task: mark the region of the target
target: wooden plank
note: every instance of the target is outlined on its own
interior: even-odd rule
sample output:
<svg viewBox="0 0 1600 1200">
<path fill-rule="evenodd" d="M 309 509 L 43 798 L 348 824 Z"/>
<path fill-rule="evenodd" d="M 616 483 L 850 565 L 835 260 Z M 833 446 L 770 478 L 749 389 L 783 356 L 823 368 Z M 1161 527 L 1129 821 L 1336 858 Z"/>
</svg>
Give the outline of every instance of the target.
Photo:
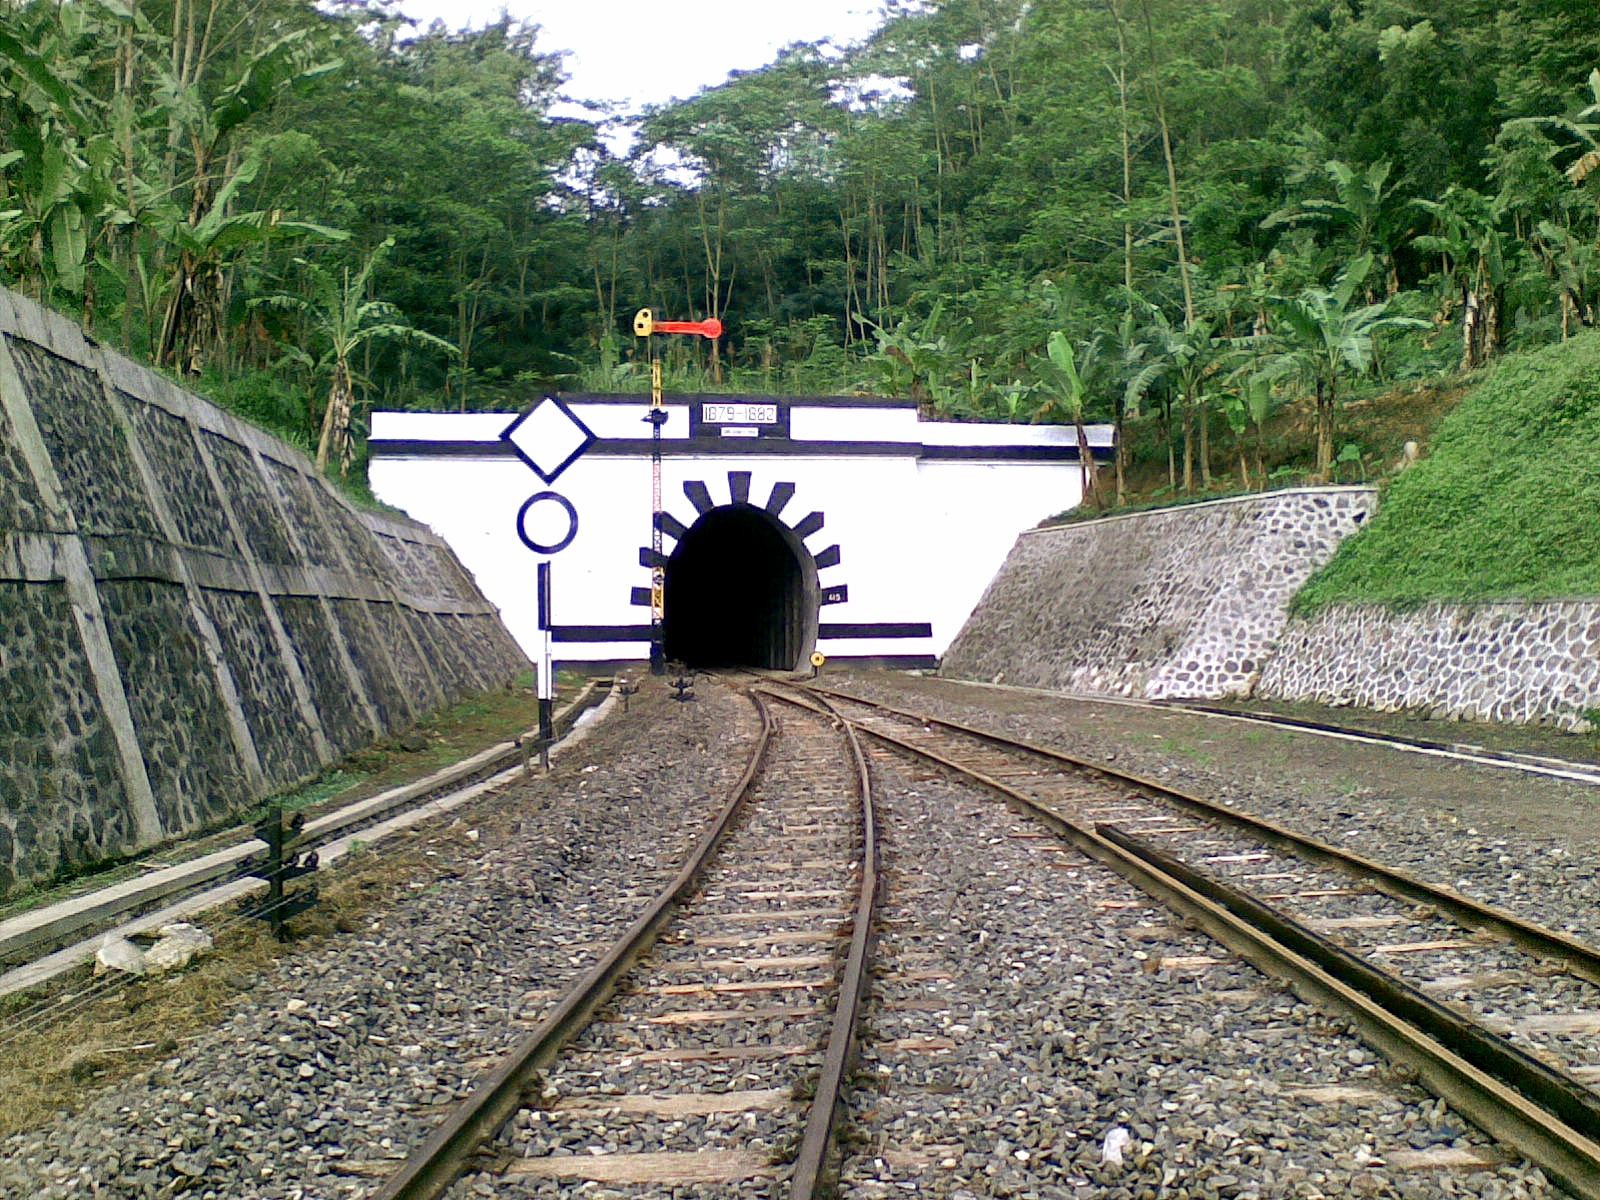
<svg viewBox="0 0 1600 1200">
<path fill-rule="evenodd" d="M 951 1039 L 933 1036 L 894 1039 L 882 1044 L 882 1048 L 892 1053 L 925 1054 L 947 1053 L 955 1050 L 958 1046 Z"/>
<path fill-rule="evenodd" d="M 1210 863 L 1239 863 L 1265 861 L 1272 859 L 1271 853 L 1255 853 L 1231 854 L 1203 856 L 1202 861 Z"/>
<path fill-rule="evenodd" d="M 1482 943 L 1474 940 L 1457 938 L 1418 942 L 1381 945 L 1370 951 L 1377 954 L 1399 954 L 1422 953 L 1441 950 L 1476 947 L 1481 947 Z"/>
<path fill-rule="evenodd" d="M 733 1183 L 776 1175 L 770 1154 L 739 1151 L 702 1151 L 625 1154 L 573 1155 L 513 1160 L 502 1172 L 508 1176 L 561 1179 L 576 1179 L 619 1184 L 706 1184 Z"/>
<path fill-rule="evenodd" d="M 809 1056 L 821 1053 L 816 1046 L 798 1044 L 779 1044 L 768 1046 L 681 1047 L 638 1052 L 622 1056 L 612 1064 L 618 1068 L 627 1063 L 750 1061 Z"/>
<path fill-rule="evenodd" d="M 815 899 L 839 898 L 847 894 L 845 889 L 817 889 L 819 890 L 766 892 L 748 891 L 738 893 L 739 898 L 745 900 Z"/>
<path fill-rule="evenodd" d="M 769 923 L 779 918 L 804 919 L 833 917 L 841 920 L 839 928 L 846 937 L 854 922 L 850 915 L 831 909 L 800 909 L 757 911 L 740 911 L 710 914 L 696 910 L 696 916 L 713 917 L 717 920 L 741 924 L 756 924 Z"/>
<path fill-rule="evenodd" d="M 1318 889 L 1271 894 L 1264 898 L 1271 900 L 1277 900 L 1299 898 L 1316 898 L 1368 894 L 1371 889 L 1343 888 L 1334 888 L 1330 889 Z"/>
<path fill-rule="evenodd" d="M 1474 974 L 1446 976 L 1422 982 L 1418 986 L 1426 993 L 1443 993 L 1467 990 L 1480 990 L 1497 987 L 1522 985 L 1530 978 L 1524 971 L 1500 971 Z"/>
<path fill-rule="evenodd" d="M 1418 1150 L 1402 1149 L 1383 1153 L 1382 1158 L 1391 1168 L 1402 1171 L 1451 1169 L 1464 1170 L 1492 1169 L 1504 1164 L 1507 1160 L 1503 1154 L 1497 1153 L 1493 1147 L 1473 1146 L 1458 1148 L 1447 1146 L 1437 1146 Z"/>
<path fill-rule="evenodd" d="M 691 937 L 678 944 L 722 948 L 747 948 L 794 943 L 821 943 L 847 940 L 848 935 L 829 931 L 799 930 L 794 932 L 754 935 L 742 937 L 735 935 L 720 935 L 701 937 Z"/>
<path fill-rule="evenodd" d="M 1600 1011 L 1576 1011 L 1567 1013 L 1552 1013 L 1512 1019 L 1511 1026 L 1515 1032 L 1527 1034 L 1584 1034 L 1600 1032 Z"/>
<path fill-rule="evenodd" d="M 644 1018 L 646 1023 L 665 1025 L 681 1025 L 690 1024 L 805 1017 L 825 1013 L 826 1009 L 819 1006 L 769 1006 L 749 1009 L 716 1009 L 682 1010 Z"/>
<path fill-rule="evenodd" d="M 786 883 L 790 888 L 805 886 L 813 888 L 827 881 L 814 878 L 799 879 L 790 877 L 782 881 L 775 881 L 769 878 L 755 879 L 742 878 L 707 882 L 706 891 L 722 894 L 769 890 L 778 882 Z M 836 863 L 830 865 L 826 874 L 835 876 L 844 871 L 844 865 Z M 776 869 L 781 872 L 793 868 L 780 867 Z M 795 894 L 791 891 L 785 891 L 786 895 Z"/>
<path fill-rule="evenodd" d="M 792 1101 L 791 1089 L 764 1089 L 721 1093 L 692 1093 L 579 1097 L 563 1098 L 551 1111 L 623 1113 L 673 1118 L 727 1113 L 783 1110 Z"/>
<path fill-rule="evenodd" d="M 1365 1087 L 1348 1085 L 1326 1085 L 1298 1087 L 1286 1089 L 1287 1094 L 1317 1103 L 1330 1104 L 1349 1102 L 1368 1104 L 1394 1098 L 1391 1093 Z"/>
<path fill-rule="evenodd" d="M 660 996 L 691 995 L 702 992 L 719 993 L 743 993 L 765 991 L 808 990 L 834 987 L 834 980 L 830 979 L 815 980 L 781 980 L 699 984 L 668 985 L 640 989 L 635 994 Z"/>
<path fill-rule="evenodd" d="M 1363 929 L 1381 928 L 1406 923 L 1408 918 L 1401 916 L 1356 916 L 1341 918 L 1324 918 L 1307 921 L 1308 926 L 1317 930 Z"/>
<path fill-rule="evenodd" d="M 828 966 L 836 960 L 833 955 L 790 955 L 757 957 L 731 956 L 727 958 L 679 962 L 673 961 L 655 963 L 653 969 L 665 971 L 714 971 L 735 968 L 747 970 L 760 970 Z"/>
<path fill-rule="evenodd" d="M 1573 1066 L 1567 1071 L 1573 1078 L 1586 1083 L 1600 1083 L 1600 1064 Z"/>
<path fill-rule="evenodd" d="M 1197 970 L 1236 961 L 1228 958 L 1220 958 L 1204 955 L 1192 955 L 1151 958 L 1146 960 L 1145 970 L 1152 972 L 1164 970 Z"/>
<path fill-rule="evenodd" d="M 1146 836 L 1186 834 L 1207 831 L 1207 827 L 1197 826 L 1180 826 L 1168 828 L 1149 829 L 1142 831 Z"/>
</svg>

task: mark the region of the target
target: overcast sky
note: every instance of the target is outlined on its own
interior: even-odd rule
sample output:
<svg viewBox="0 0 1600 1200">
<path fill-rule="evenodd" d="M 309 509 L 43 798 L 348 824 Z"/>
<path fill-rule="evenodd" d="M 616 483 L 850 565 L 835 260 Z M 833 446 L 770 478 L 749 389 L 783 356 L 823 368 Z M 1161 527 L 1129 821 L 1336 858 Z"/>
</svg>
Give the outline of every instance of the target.
<svg viewBox="0 0 1600 1200">
<path fill-rule="evenodd" d="M 399 0 L 399 11 L 426 24 L 437 18 L 454 28 L 480 27 L 504 11 L 543 27 L 537 46 L 544 51 L 567 50 L 568 95 L 581 99 L 627 102 L 628 108 L 690 96 L 702 86 L 722 83 L 730 71 L 756 69 L 772 61 L 782 45 L 830 38 L 841 43 L 862 39 L 880 23 L 879 0 L 685 0 L 677 5 L 668 0 L 565 0 Z"/>
</svg>

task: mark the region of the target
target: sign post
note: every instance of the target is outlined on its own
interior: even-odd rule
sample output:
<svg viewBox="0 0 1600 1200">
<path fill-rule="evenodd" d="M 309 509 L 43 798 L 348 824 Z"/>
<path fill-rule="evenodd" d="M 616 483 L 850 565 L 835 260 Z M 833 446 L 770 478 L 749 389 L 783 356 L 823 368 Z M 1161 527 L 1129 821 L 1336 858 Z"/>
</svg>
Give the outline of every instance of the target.
<svg viewBox="0 0 1600 1200">
<path fill-rule="evenodd" d="M 664 592 L 665 572 L 662 525 L 663 510 L 662 491 L 662 428 L 668 418 L 664 404 L 661 361 L 655 334 L 693 334 L 713 340 L 721 335 L 724 327 L 719 319 L 711 318 L 697 322 L 656 320 L 652 309 L 643 308 L 634 317 L 634 335 L 648 340 L 651 368 L 651 401 L 646 420 L 651 426 L 652 507 L 651 526 L 651 617 L 650 670 L 653 675 L 665 674 L 664 633 Z"/>
<path fill-rule="evenodd" d="M 541 758 L 545 766 L 554 736 L 553 717 L 554 687 L 553 652 L 552 556 L 567 547 L 576 538 L 579 525 L 577 510 L 568 498 L 550 489 L 536 493 L 523 504 L 517 515 L 518 538 L 534 553 L 543 556 L 536 566 L 536 623 L 539 634 L 537 689 Z M 553 482 L 595 441 L 595 434 L 561 400 L 547 395 L 523 412 L 500 435 L 547 485 Z"/>
</svg>

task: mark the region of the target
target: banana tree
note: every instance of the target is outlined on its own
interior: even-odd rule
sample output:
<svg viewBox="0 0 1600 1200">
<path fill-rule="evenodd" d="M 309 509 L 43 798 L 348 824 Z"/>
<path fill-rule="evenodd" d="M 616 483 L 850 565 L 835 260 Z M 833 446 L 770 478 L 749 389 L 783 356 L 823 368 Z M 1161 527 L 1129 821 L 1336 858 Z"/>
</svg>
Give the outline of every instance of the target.
<svg viewBox="0 0 1600 1200">
<path fill-rule="evenodd" d="M 0 152 L 0 261 L 12 278 L 35 284 L 36 294 L 48 303 L 63 297 L 92 309 L 92 288 L 88 275 L 93 245 L 115 217 L 115 148 L 111 136 L 101 130 L 105 123 L 102 107 L 81 83 L 95 69 L 90 47 L 102 44 L 127 17 L 103 5 L 92 3 L 26 12 L 15 8 L 0 13 L 0 128 L 9 147 Z"/>
<path fill-rule="evenodd" d="M 1209 409 L 1207 381 L 1213 370 L 1217 344 L 1214 320 L 1201 317 L 1176 326 L 1159 307 L 1150 305 L 1144 325 L 1139 330 L 1138 368 L 1130 375 L 1125 391 L 1125 400 L 1134 410 L 1147 394 L 1163 387 L 1176 391 L 1182 420 L 1182 488 L 1187 493 L 1194 489 L 1195 464 L 1198 459 L 1202 485 L 1208 488 L 1211 482 L 1209 455 Z M 1169 462 L 1169 475 L 1176 476 L 1176 465 Z"/>
<path fill-rule="evenodd" d="M 1510 281 L 1508 240 L 1499 227 L 1499 215 L 1492 200 L 1470 188 L 1453 184 L 1439 201 L 1419 199 L 1412 202 L 1433 219 L 1434 232 L 1416 237 L 1414 245 L 1421 252 L 1439 257 L 1441 273 L 1451 293 L 1441 312 L 1446 316 L 1451 305 L 1460 304 L 1462 353 L 1459 364 L 1462 371 L 1481 366 L 1498 352 L 1503 342 L 1507 288 Z"/>
<path fill-rule="evenodd" d="M 311 236 L 331 241 L 346 240 L 348 233 L 310 222 L 287 219 L 279 209 L 263 209 L 229 214 L 229 209 L 239 190 L 254 181 L 261 167 L 261 155 L 252 152 L 197 217 L 184 217 L 170 204 L 158 210 L 156 220 L 167 243 L 179 251 L 158 347 L 158 362 L 186 374 L 198 376 L 212 350 L 221 343 L 225 266 L 230 252 L 247 245 L 280 238 Z"/>
<path fill-rule="evenodd" d="M 1064 415 L 1071 420 L 1076 432 L 1080 464 L 1082 497 L 1099 509 L 1104 507 L 1097 472 L 1084 421 L 1085 404 L 1087 389 L 1079 372 L 1073 348 L 1064 331 L 1056 330 L 1049 335 L 1047 346 L 1048 364 L 1043 371 L 1045 401 L 1034 411 L 1034 420 Z"/>
<path fill-rule="evenodd" d="M 185 87 L 175 79 L 166 80 L 175 113 L 188 115 L 187 137 L 193 157 L 193 175 L 189 185 L 187 211 L 166 209 L 163 232 L 179 251 L 158 346 L 157 362 L 187 374 L 198 374 L 221 340 L 226 253 L 240 246 L 270 238 L 307 234 L 338 239 L 346 235 L 313 223 L 288 220 L 276 208 L 229 214 L 241 189 L 254 181 L 262 166 L 259 151 L 247 152 L 230 175 L 229 166 L 238 156 L 233 136 L 245 123 L 267 111 L 295 89 L 342 66 L 338 59 L 315 63 L 311 30 L 298 30 L 276 39 L 246 60 L 235 76 L 207 100 L 200 95 L 196 84 Z"/>
<path fill-rule="evenodd" d="M 1274 335 L 1280 346 L 1272 369 L 1278 374 L 1298 373 L 1313 385 L 1315 393 L 1315 417 L 1316 475 L 1327 480 L 1333 464 L 1336 417 L 1340 383 L 1347 374 L 1361 374 L 1371 366 L 1381 331 L 1392 328 L 1428 328 L 1428 321 L 1388 314 L 1389 300 L 1352 308 L 1352 299 L 1372 267 L 1371 255 L 1362 255 L 1342 272 L 1331 289 L 1309 288 L 1292 297 L 1274 297 Z"/>
<path fill-rule="evenodd" d="M 1272 380 L 1267 374 L 1245 373 L 1235 384 L 1219 392 L 1220 406 L 1235 438 L 1241 485 L 1246 488 L 1265 489 L 1267 480 L 1265 465 L 1265 424 L 1276 405 Z M 1252 484 L 1252 459 L 1256 483 Z"/>
<path fill-rule="evenodd" d="M 1392 296 L 1400 289 L 1394 258 L 1395 245 L 1406 237 L 1404 211 L 1390 177 L 1393 165 L 1385 159 L 1359 168 L 1335 159 L 1322 164 L 1322 173 L 1332 187 L 1333 198 L 1304 198 L 1269 215 L 1261 223 L 1261 229 L 1317 227 L 1342 231 L 1350 238 L 1349 248 L 1367 260 L 1370 270 L 1374 262 L 1381 267 L 1387 295 Z"/>
<path fill-rule="evenodd" d="M 391 237 L 374 249 L 354 273 L 347 267 L 337 273 L 307 259 L 295 259 L 308 281 L 310 295 L 283 293 L 262 298 L 252 303 L 299 314 L 305 323 L 302 338 L 288 345 L 290 358 L 319 374 L 326 374 L 331 382 L 317 440 L 316 465 L 325 470 L 331 456 L 337 456 L 341 473 L 349 473 L 353 449 L 350 428 L 355 405 L 355 384 L 361 380 L 353 365 L 356 352 L 373 342 L 394 342 L 426 347 L 455 358 L 460 352 L 452 343 L 409 325 L 395 304 L 367 297 L 372 272 L 395 243 Z M 315 349 L 308 352 L 301 340 Z"/>
</svg>

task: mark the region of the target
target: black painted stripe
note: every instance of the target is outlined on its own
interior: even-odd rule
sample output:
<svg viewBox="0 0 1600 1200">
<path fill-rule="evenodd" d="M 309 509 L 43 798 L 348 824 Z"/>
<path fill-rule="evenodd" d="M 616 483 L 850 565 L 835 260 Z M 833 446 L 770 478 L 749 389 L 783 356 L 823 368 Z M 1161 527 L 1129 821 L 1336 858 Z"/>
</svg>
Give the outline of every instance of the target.
<svg viewBox="0 0 1600 1200">
<path fill-rule="evenodd" d="M 648 624 L 636 625 L 559 625 L 552 628 L 552 641 L 563 643 L 650 642 L 652 627 Z"/>
<path fill-rule="evenodd" d="M 909 399 L 849 395 L 810 397 L 748 393 L 697 393 L 675 392 L 666 397 L 666 407 L 683 407 L 708 401 L 726 403 L 767 403 L 795 407 L 902 409 L 917 407 L 917 402 Z M 568 404 L 628 404 L 647 407 L 651 401 L 648 394 L 557 393 L 557 397 Z M 516 416 L 516 412 L 506 412 L 508 421 Z"/>
<path fill-rule="evenodd" d="M 698 513 L 703 514 L 709 511 L 715 506 L 710 496 L 707 486 L 703 481 L 692 480 L 684 482 L 683 489 L 685 494 L 696 509 Z"/>
<path fill-rule="evenodd" d="M 641 547 L 639 551 L 639 562 L 641 566 L 652 569 L 659 566 L 664 568 L 667 564 L 667 557 L 650 547 Z"/>
<path fill-rule="evenodd" d="M 732 504 L 748 504 L 752 473 L 748 471 L 728 471 L 728 478 Z"/>
<path fill-rule="evenodd" d="M 779 482 L 774 484 L 772 491 L 765 505 L 766 511 L 775 517 L 779 515 L 792 498 L 796 490 L 796 485 L 791 482 Z"/>
<path fill-rule="evenodd" d="M 817 569 L 824 569 L 838 564 L 841 560 L 841 553 L 839 545 L 833 544 L 814 556 Z"/>
<path fill-rule="evenodd" d="M 854 638 L 904 639 L 930 638 L 932 634 L 930 622 L 914 623 L 820 623 L 818 634 L 819 640 Z"/>
<path fill-rule="evenodd" d="M 815 511 L 809 514 L 793 527 L 794 534 L 803 539 L 823 528 L 825 522 L 824 513 Z"/>
<path fill-rule="evenodd" d="M 915 442 L 798 441 L 786 439 L 664 439 L 661 445 L 663 457 L 698 457 L 743 458 L 757 456 L 852 457 L 902 457 L 946 461 L 968 460 L 1030 462 L 1077 462 L 1077 446 L 928 446 Z M 506 443 L 495 441 L 436 441 L 393 439 L 370 439 L 368 445 L 372 458 L 516 458 L 515 450 Z M 600 439 L 585 452 L 585 456 L 649 458 L 653 449 L 650 439 Z M 1111 447 L 1094 447 L 1091 454 L 1097 462 L 1110 462 L 1115 455 Z"/>
<path fill-rule="evenodd" d="M 680 542 L 688 529 L 678 519 L 668 512 L 664 511 L 658 515 L 657 524 L 665 536 L 669 537 Z"/>
<path fill-rule="evenodd" d="M 645 587 L 632 587 L 631 590 L 630 605 L 650 608 L 652 600 L 651 588 Z"/>
<path fill-rule="evenodd" d="M 1069 461 L 1079 461 L 1079 452 L 1077 446 L 965 446 L 923 445 L 918 448 L 918 458 L 937 460 Z M 1097 461 L 1113 461 L 1114 448 L 1107 446 L 1091 446 L 1091 456 Z"/>
</svg>

